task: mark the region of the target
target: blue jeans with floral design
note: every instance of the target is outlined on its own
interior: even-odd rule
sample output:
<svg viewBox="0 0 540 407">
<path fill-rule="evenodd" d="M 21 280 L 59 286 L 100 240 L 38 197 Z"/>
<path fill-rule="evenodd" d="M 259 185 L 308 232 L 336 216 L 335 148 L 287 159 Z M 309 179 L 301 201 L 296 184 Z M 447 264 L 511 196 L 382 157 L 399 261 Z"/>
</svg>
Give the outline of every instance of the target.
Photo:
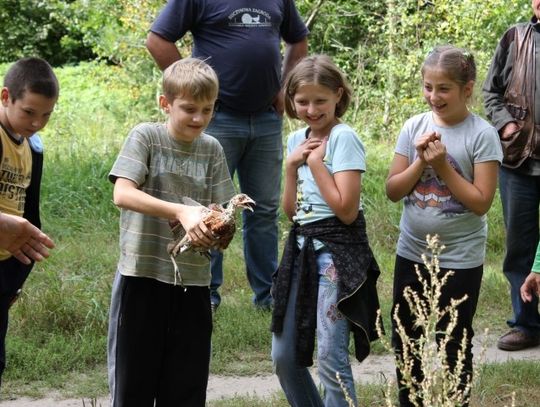
<svg viewBox="0 0 540 407">
<path fill-rule="evenodd" d="M 321 397 L 308 368 L 296 365 L 295 350 L 295 311 L 298 283 L 298 269 L 294 268 L 282 333 L 273 335 L 272 346 L 272 357 L 275 371 L 289 403 L 292 407 L 324 406 L 331 407 L 349 406 L 336 375 L 338 373 L 349 397 L 356 403 L 356 396 L 348 349 L 350 334 L 350 326 L 345 317 L 336 308 L 337 294 L 337 275 L 331 254 L 324 249 L 317 251 L 317 263 L 319 271 L 319 286 L 317 312 L 317 359 L 318 371 L 323 390 L 323 397 Z"/>
</svg>

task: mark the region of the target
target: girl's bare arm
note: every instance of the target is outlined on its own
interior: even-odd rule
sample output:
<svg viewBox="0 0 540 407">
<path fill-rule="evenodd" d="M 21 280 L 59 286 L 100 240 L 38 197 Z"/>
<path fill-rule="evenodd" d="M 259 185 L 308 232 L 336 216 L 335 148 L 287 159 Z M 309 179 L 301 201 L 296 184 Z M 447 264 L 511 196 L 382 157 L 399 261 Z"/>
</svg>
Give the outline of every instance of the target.
<svg viewBox="0 0 540 407">
<path fill-rule="evenodd" d="M 388 176 L 386 182 L 386 194 L 389 199 L 394 202 L 397 202 L 410 193 L 420 178 L 427 163 L 418 157 L 410 166 L 408 157 L 396 153 L 391 164 Z"/>
<path fill-rule="evenodd" d="M 496 190 L 499 165 L 498 161 L 491 161 L 474 164 L 474 178 L 472 183 L 464 178 L 446 161 L 443 165 L 434 168 L 440 178 L 444 181 L 454 197 L 470 210 L 480 216 L 485 214 L 491 206 Z"/>
<path fill-rule="evenodd" d="M 335 214 L 343 223 L 348 224 L 354 222 L 358 215 L 358 210 L 361 191 L 361 173 L 359 170 L 341 171 L 331 175 L 323 161 L 327 139 L 325 139 L 321 145 L 308 156 L 307 161 L 313 176 L 325 201 Z"/>
</svg>

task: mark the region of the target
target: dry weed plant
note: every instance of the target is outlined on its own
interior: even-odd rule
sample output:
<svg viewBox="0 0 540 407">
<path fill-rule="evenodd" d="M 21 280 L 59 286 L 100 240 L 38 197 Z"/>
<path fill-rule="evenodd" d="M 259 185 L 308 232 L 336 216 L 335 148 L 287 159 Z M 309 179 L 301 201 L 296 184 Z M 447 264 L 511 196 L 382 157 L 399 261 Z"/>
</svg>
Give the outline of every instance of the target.
<svg viewBox="0 0 540 407">
<path fill-rule="evenodd" d="M 448 306 L 441 308 L 439 304 L 441 295 L 441 291 L 448 280 L 454 273 L 450 271 L 442 273 L 439 266 L 439 256 L 445 247 L 440 243 L 437 235 L 431 236 L 426 237 L 428 254 L 423 254 L 422 259 L 429 275 L 428 279 L 423 278 L 416 264 L 416 272 L 422 287 L 421 296 L 408 287 L 404 290 L 404 297 L 415 320 L 415 327 L 420 329 L 424 333 L 417 339 L 409 338 L 398 316 L 398 306 L 395 310 L 392 317 L 397 325 L 397 332 L 403 344 L 403 350 L 401 355 L 396 355 L 395 363 L 402 373 L 402 381 L 397 385 L 406 387 L 410 391 L 409 398 L 413 406 L 451 407 L 463 405 L 469 401 L 471 385 L 471 375 L 467 376 L 466 385 L 461 384 L 463 372 L 467 342 L 465 331 L 458 352 L 456 366 L 452 369 L 449 365 L 445 349 L 452 336 L 458 317 L 457 306 L 467 299 L 467 295 L 460 299 L 452 299 Z M 379 311 L 377 329 L 382 342 L 387 350 L 393 351 L 390 341 L 383 335 L 380 311 Z M 415 378 L 412 373 L 414 360 L 418 360 L 422 367 L 424 378 L 420 381 Z M 390 392 L 385 391 L 386 406 L 393 406 Z M 444 317 L 450 322 L 444 327 L 436 327 Z"/>
<path fill-rule="evenodd" d="M 98 406 L 98 402 L 96 398 L 89 399 L 90 403 L 89 407 L 100 407 L 102 406 L 100 402 Z M 83 407 L 86 407 L 86 404 L 84 399 L 82 399 L 82 403 Z"/>
<path fill-rule="evenodd" d="M 336 372 L 335 375 L 340 385 L 340 387 L 343 392 L 345 396 L 345 398 L 349 407 L 356 407 L 356 405 L 353 400 L 350 396 L 348 391 L 340 376 L 339 372 Z"/>
</svg>

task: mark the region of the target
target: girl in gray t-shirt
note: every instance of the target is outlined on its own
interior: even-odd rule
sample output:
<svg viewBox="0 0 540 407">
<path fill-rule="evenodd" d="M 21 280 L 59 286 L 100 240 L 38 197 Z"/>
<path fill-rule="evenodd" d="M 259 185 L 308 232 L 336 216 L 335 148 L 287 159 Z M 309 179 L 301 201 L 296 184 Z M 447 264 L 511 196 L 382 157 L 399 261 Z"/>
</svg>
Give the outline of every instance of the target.
<svg viewBox="0 0 540 407">
<path fill-rule="evenodd" d="M 400 133 L 386 184 L 387 197 L 395 202 L 403 199 L 403 208 L 394 274 L 394 311 L 399 304 L 398 316 L 409 338 L 420 338 L 422 329 L 415 326 L 416 316 L 412 313 L 404 296 L 405 287 L 409 287 L 423 299 L 423 288 L 415 271 L 415 264 L 419 265 L 423 277 L 429 279 L 429 274 L 423 265 L 422 255 L 426 250 L 426 235 L 438 235 L 440 241 L 445 247 L 439 257 L 440 270 L 444 273 L 450 269 L 455 272 L 443 287 L 439 306 L 442 310 L 453 299 L 460 299 L 467 294 L 467 299 L 458 306 L 458 321 L 446 350 L 448 366 L 452 372 L 456 366 L 464 330 L 467 337 L 464 368 L 460 376 L 463 391 L 470 381 L 472 372 L 472 322 L 477 303 L 483 269 L 487 231 L 486 214 L 490 207 L 496 190 L 498 169 L 503 156 L 497 131 L 483 119 L 469 112 L 467 102 L 472 94 L 476 73 L 474 58 L 469 52 L 450 46 L 442 46 L 434 49 L 427 57 L 422 67 L 423 95 L 431 111 L 412 117 L 406 121 Z M 412 385 L 403 382 L 403 373 L 398 369 L 400 406 L 412 405 L 409 395 L 425 402 L 419 388 L 411 389 Z M 404 352 L 404 340 L 397 332 L 397 322 L 393 320 L 392 340 L 398 359 Z M 423 380 L 421 360 L 415 359 L 412 375 L 419 382 Z M 438 332 L 444 331 L 449 321 L 440 320 Z M 465 405 L 469 395 L 465 395 Z"/>
</svg>

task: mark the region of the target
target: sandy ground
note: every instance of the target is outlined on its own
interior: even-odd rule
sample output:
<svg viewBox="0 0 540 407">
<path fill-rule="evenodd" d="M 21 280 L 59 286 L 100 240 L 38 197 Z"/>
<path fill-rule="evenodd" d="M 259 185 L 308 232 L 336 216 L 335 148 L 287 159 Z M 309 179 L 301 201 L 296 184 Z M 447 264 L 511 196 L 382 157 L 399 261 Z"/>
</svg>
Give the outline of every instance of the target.
<svg viewBox="0 0 540 407">
<path fill-rule="evenodd" d="M 266 397 L 280 390 L 279 383 L 275 375 L 265 375 L 245 377 L 217 376 L 211 375 L 209 379 L 208 396 L 209 401 L 241 395 L 255 395 L 259 397 Z M 361 364 L 353 362 L 353 371 L 355 380 L 362 382 L 384 383 L 388 380 L 395 380 L 393 356 L 388 355 L 371 355 Z M 73 399 L 56 399 L 52 397 L 36 400 L 25 398 L 0 402 L 0 407 L 105 407 L 109 405 L 107 396 L 99 399 L 96 404 L 92 404 L 91 400 Z M 540 360 L 540 347 L 514 352 L 506 352 L 498 350 L 495 346 L 485 347 L 483 356 L 481 350 L 482 346 L 476 343 L 474 352 L 478 363 L 501 363 L 512 360 Z"/>
</svg>

